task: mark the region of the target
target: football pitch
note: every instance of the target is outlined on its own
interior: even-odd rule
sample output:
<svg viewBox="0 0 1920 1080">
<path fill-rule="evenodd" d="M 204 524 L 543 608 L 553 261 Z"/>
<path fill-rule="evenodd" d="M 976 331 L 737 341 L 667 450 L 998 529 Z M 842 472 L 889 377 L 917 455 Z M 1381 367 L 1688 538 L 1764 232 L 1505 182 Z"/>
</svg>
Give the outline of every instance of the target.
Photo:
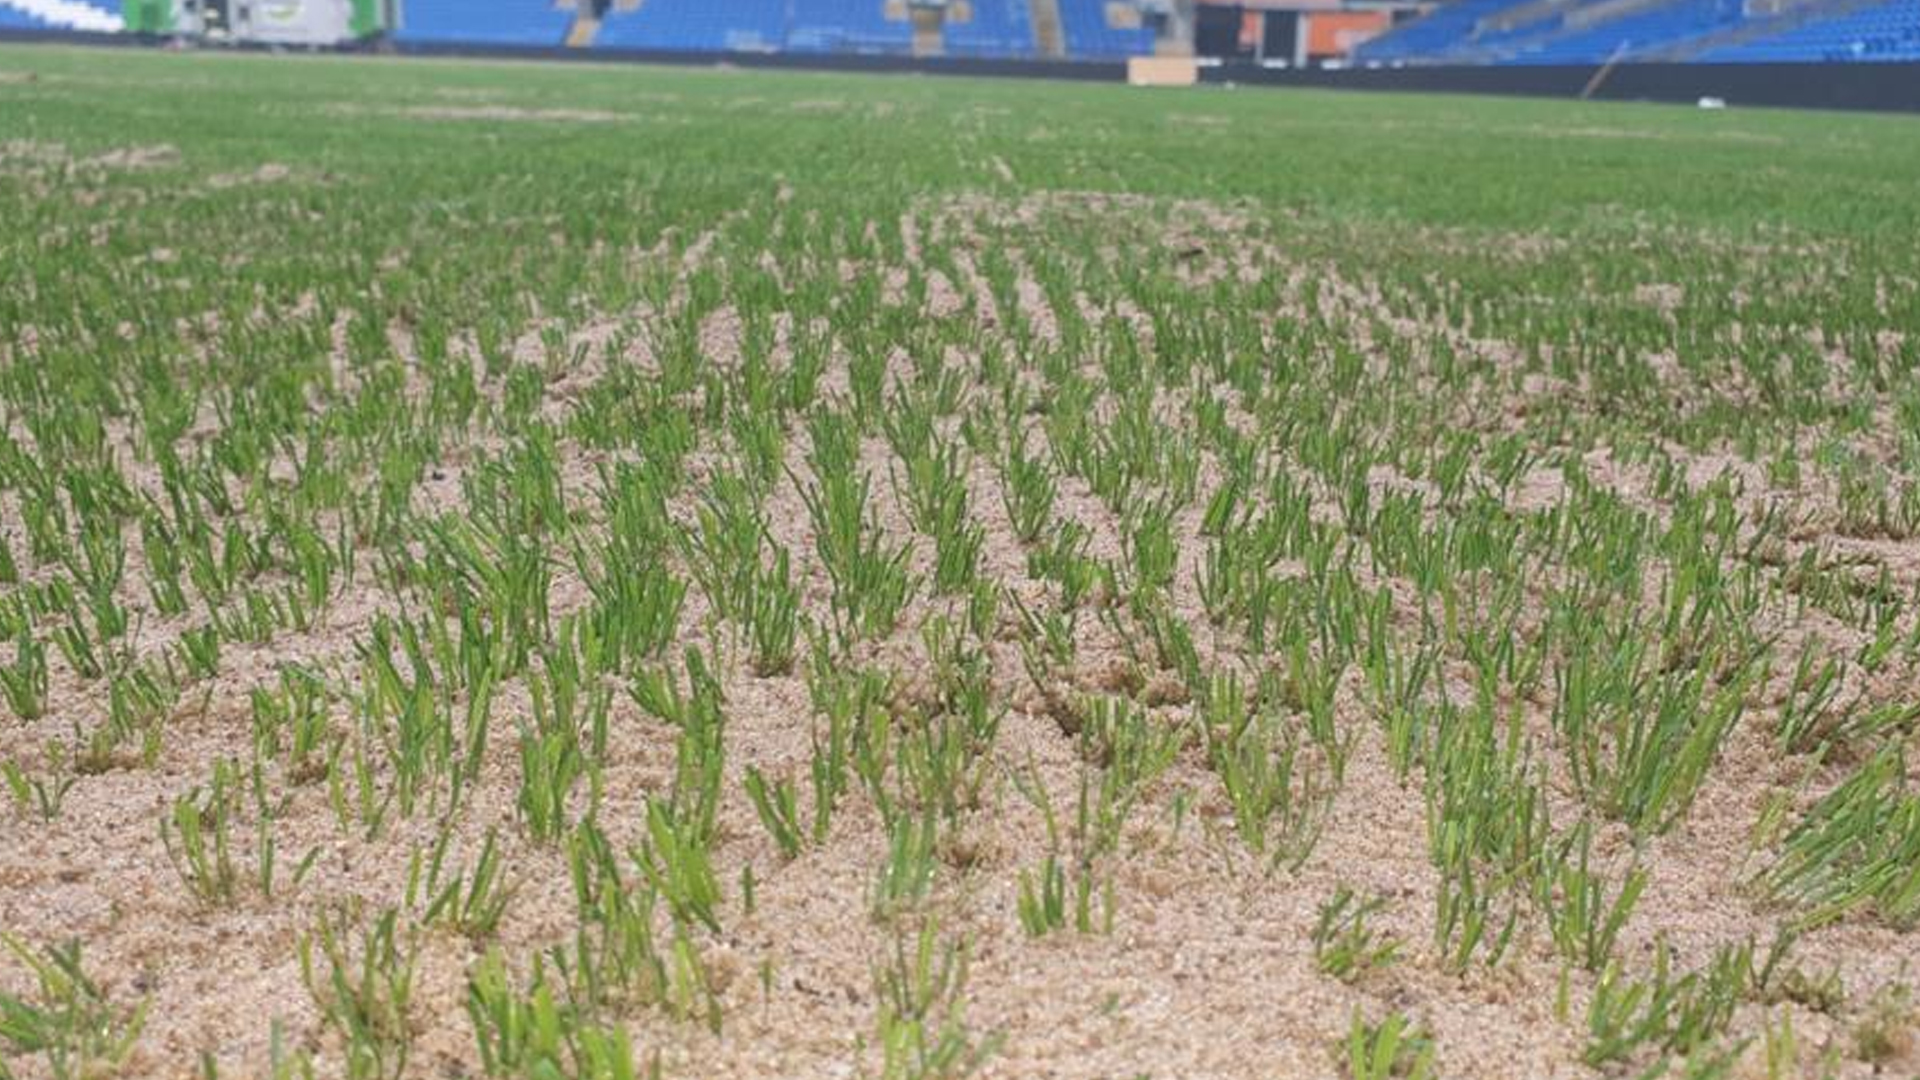
<svg viewBox="0 0 1920 1080">
<path fill-rule="evenodd" d="M 997 1077 L 1907 1077 L 1920 1065 L 1920 122 L 1916 118 L 1542 101 L 633 66 L 0 47 L 0 1076 Z"/>
</svg>

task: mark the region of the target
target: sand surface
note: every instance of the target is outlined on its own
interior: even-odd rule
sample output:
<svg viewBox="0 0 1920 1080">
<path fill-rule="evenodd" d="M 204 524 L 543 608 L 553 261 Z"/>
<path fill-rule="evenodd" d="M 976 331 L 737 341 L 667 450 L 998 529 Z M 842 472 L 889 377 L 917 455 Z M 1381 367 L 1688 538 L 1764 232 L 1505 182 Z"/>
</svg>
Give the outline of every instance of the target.
<svg viewBox="0 0 1920 1080">
<path fill-rule="evenodd" d="M 858 784 L 842 798 L 828 837 L 784 860 L 743 789 L 749 767 L 806 788 L 820 718 L 808 694 L 806 642 L 792 671 L 755 674 L 738 635 L 690 588 L 674 645 L 719 656 L 728 750 L 715 849 L 720 929 L 691 931 L 723 1019 L 718 1033 L 643 1004 L 617 1017 L 668 1077 L 829 1077 L 879 1074 L 877 971 L 924 926 L 968 956 L 951 1018 L 990 1053 L 979 1072 L 996 1077 L 1324 1077 L 1338 1075 L 1352 1018 L 1404 1014 L 1432 1037 L 1440 1076 L 1528 1079 L 1626 1074 L 1582 1061 L 1595 973 L 1564 962 L 1538 913 L 1524 904 L 1505 957 L 1449 971 L 1434 938 L 1437 893 L 1423 768 L 1398 776 L 1363 672 L 1349 667 L 1334 684 L 1332 716 L 1352 749 L 1338 781 L 1308 752 L 1303 779 L 1331 789 L 1311 851 L 1293 867 L 1251 853 L 1197 738 L 1193 690 L 1151 655 L 1131 614 L 1095 595 L 1074 624 L 1074 661 L 1036 681 L 1023 660 L 1017 600 L 1044 610 L 1057 588 L 1028 574 L 1028 552 L 1001 502 L 999 464 L 977 455 L 964 475 L 981 535 L 980 575 L 1002 602 L 977 640 L 1000 729 L 978 768 L 977 798 L 948 821 L 927 897 L 890 917 L 875 915 L 874 885 L 889 842 L 879 809 Z M 451 863 L 468 865 L 493 829 L 515 894 L 497 931 L 477 940 L 435 925 L 409 932 L 417 976 L 406 1020 L 410 1076 L 474 1076 L 480 1068 L 466 1002 L 469 970 L 496 950 L 521 974 L 578 922 L 564 846 L 532 839 L 515 804 L 522 768 L 512 734 L 533 712 L 524 679 L 499 688 L 488 751 L 460 815 L 393 813 L 375 833 L 341 821 L 329 783 L 272 764 L 267 779 L 281 877 L 270 897 L 255 882 L 257 805 L 243 798 L 233 837 L 242 881 L 231 903 L 191 895 L 165 851 L 158 822 L 221 761 L 251 759 L 251 696 L 294 661 L 326 677 L 331 738 L 348 739 L 377 618 L 417 607 L 366 567 L 335 586 L 315 627 L 224 647 L 215 676 L 192 684 L 169 715 L 153 762 L 128 747 L 76 777 L 53 821 L 9 805 L 0 819 L 0 925 L 22 942 L 84 941 L 87 968 L 115 1004 L 152 1003 L 122 1076 L 193 1076 L 207 1058 L 227 1076 L 266 1076 L 275 1038 L 326 1076 L 343 1074 L 342 1043 L 302 978 L 299 944 L 326 912 L 355 920 L 395 907 L 409 926 L 408 866 L 446 832 Z M 1149 348 L 1158 326 L 1124 264 L 1139 259 L 1167 268 L 1153 285 L 1198 306 L 1232 295 L 1278 353 L 1301 324 L 1354 351 L 1370 376 L 1428 379 L 1440 344 L 1485 375 L 1478 395 L 1444 400 L 1463 429 L 1534 433 L 1527 416 L 1583 390 L 1382 282 L 1345 275 L 1310 251 L 1289 251 L 1244 207 L 1064 193 L 1015 199 L 981 195 L 923 200 L 901 225 L 902 262 L 821 268 L 878 296 L 883 314 L 976 328 L 950 361 L 964 397 L 984 392 L 979 358 L 1074 341 L 1078 374 L 1097 390 L 1118 369 L 1101 366 L 1121 342 Z M 1860 757 L 1783 754 L 1770 734 L 1801 646 L 1858 650 L 1860 631 L 1818 610 L 1777 602 L 1762 617 L 1781 666 L 1761 685 L 1677 827 L 1637 841 L 1620 822 L 1597 821 L 1596 860 L 1612 882 L 1640 867 L 1646 890 L 1617 944 L 1622 964 L 1644 975 L 1662 941 L 1687 971 L 1730 943 L 1768 944 L 1792 913 L 1751 886 L 1771 850 L 1754 832 L 1783 790 L 1796 813 L 1852 772 Z M 1798 1047 L 1779 1075 L 1906 1076 L 1920 1072 L 1910 1010 L 1874 1061 L 1856 1052 L 1856 1032 L 1920 967 L 1914 933 L 1860 910 L 1804 934 L 1790 958 L 1808 977 L 1837 973 L 1844 1001 L 1743 998 L 1718 1046 L 1735 1054 L 1729 1076 L 1768 1076 L 1769 1032 L 1789 1023 Z M 1124 699 L 1181 740 L 1175 762 L 1140 790 L 1115 846 L 1091 863 L 1103 894 L 1094 931 L 1030 936 L 1018 916 L 1019 887 L 1051 851 L 1047 820 L 1022 789 L 1043 788 L 1068 820 L 1083 781 L 1100 776 L 1061 712 L 1090 697 Z M 1738 478 L 1743 515 L 1786 504 L 1799 522 L 1761 569 L 1777 577 L 1809 551 L 1883 571 L 1897 594 L 1920 586 L 1920 541 L 1851 534 L 1824 475 L 1786 491 L 1731 448 L 1664 444 L 1656 452 L 1694 488 Z M 550 334 L 580 346 L 542 382 L 541 414 L 563 421 L 608 372 L 656 366 L 679 294 L 666 311 L 598 312 L 527 327 L 515 350 L 538 365 Z M 645 713 L 615 680 L 597 821 L 620 852 L 640 842 L 646 804 L 673 785 L 676 731 Z M 1285 664 L 1209 620 L 1199 588 L 1205 499 L 1224 473 L 1210 455 L 1198 467 L 1199 498 L 1171 518 L 1177 567 L 1166 592 L 1208 670 L 1257 676 Z M 886 710 L 905 732 L 939 710 L 926 634 L 937 621 L 965 625 L 968 600 L 920 593 L 894 632 L 840 659 L 893 680 Z M 805 617 L 828 625 L 832 592 L 802 495 L 809 435 L 797 422 L 765 502 L 767 540 L 790 553 Z M 106 686 L 54 655 L 46 716 L 0 720 L 0 757 L 39 774 L 48 751 L 107 716 Z M 1320 909 L 1343 887 L 1382 901 L 1370 924 L 1401 943 L 1398 961 L 1343 981 L 1319 967 L 1311 940 Z M 882 532 L 931 577 L 933 545 L 913 528 L 895 453 L 875 431 L 860 444 Z M 481 460 L 504 449 L 496 433 L 479 429 L 444 452 L 411 494 L 416 513 L 460 515 Z M 1049 533 L 1076 523 L 1092 558 L 1124 562 L 1135 539 L 1083 478 L 1063 475 Z M 1666 520 L 1657 470 L 1599 448 L 1574 453 L 1584 479 L 1642 520 Z M 1541 795 L 1563 828 L 1582 812 L 1550 723 L 1553 680 L 1541 694 L 1507 703 L 1537 744 Z M 562 491 L 584 537 L 602 534 L 596 478 L 624 457 L 563 435 L 555 444 Z M 135 651 L 158 656 L 208 616 L 203 603 L 174 618 L 151 611 L 143 550 L 131 539 L 123 602 L 140 613 Z M 1574 499 L 1565 460 L 1545 446 L 1507 491 L 1508 514 L 1546 514 Z M 722 371 L 737 368 L 760 327 L 720 305 L 692 329 L 699 355 Z M 1350 537 L 1356 579 L 1392 598 L 1390 624 L 1410 642 L 1423 626 L 1415 590 Z M 1220 393 L 1226 425 L 1255 426 L 1224 382 L 1161 392 L 1152 419 L 1169 430 L 1191 424 L 1198 398 Z M 723 435 L 701 445 L 669 513 L 685 523 L 728 462 Z M 1844 696 L 1911 701 L 1916 671 L 1902 655 L 1878 671 L 1849 673 Z M 426 120 L 601 120 L 601 114 L 444 105 L 414 110 Z M 674 248 L 688 270 L 755 261 L 722 227 Z M 556 545 L 547 596 L 554 620 L 589 607 L 589 587 Z M 1426 515 L 1446 515 L 1429 481 L 1377 465 L 1366 479 L 1376 498 L 1424 493 Z M 352 315 L 311 306 L 289 316 L 344 353 Z M 1475 691 L 1466 657 L 1445 656 L 1431 694 L 1470 703 Z M 1342 523 L 1346 505 L 1322 476 L 1299 469 L 1317 520 Z M 851 402 L 850 355 L 834 347 L 819 384 L 827 401 Z M 768 331 L 774 370 L 792 364 L 794 335 L 834 332 L 787 319 Z M 1082 281 L 1070 313 L 1034 269 L 1065 259 Z M 0 150 L 8 169 L 72 160 L 58 146 L 30 142 Z M 1689 302 L 1683 287 L 1656 283 L 1631 294 L 1658 317 Z M 169 150 L 147 147 L 81 166 L 142 169 Z M 25 551 L 19 499 L 0 496 L 0 531 Z M 1039 406 L 1021 419 L 1032 454 L 1049 450 L 1047 419 Z M 285 165 L 227 175 L 234 186 L 286 181 Z M 921 358 L 903 351 L 885 361 L 896 393 Z M 123 472 L 143 491 L 159 480 L 128 448 Z M 1545 258 L 1540 238 L 1513 236 L 1505 258 Z M 30 993 L 21 965 L 4 962 L 0 989 Z M 1014 265 L 1012 291 L 996 296 L 986 266 Z M 46 1075 L 40 1057 L 3 1059 L 22 1078 Z M 1686 371 L 1648 361 L 1653 376 L 1686 385 Z M 415 346 L 403 325 L 390 335 L 401 361 Z M 1589 128 L 1560 135 L 1599 140 L 1633 134 Z M 1085 237 L 1084 249 L 1049 250 L 1064 232 Z M 1010 184 L 1013 170 L 997 157 L 984 166 Z M 1117 405 L 1103 396 L 1093 414 L 1111 422 Z"/>
</svg>

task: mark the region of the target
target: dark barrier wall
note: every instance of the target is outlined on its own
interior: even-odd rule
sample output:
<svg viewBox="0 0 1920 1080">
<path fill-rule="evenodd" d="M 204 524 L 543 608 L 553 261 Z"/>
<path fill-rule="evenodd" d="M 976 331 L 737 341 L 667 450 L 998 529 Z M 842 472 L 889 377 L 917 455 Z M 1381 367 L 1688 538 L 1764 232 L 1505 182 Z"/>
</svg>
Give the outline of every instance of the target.
<svg viewBox="0 0 1920 1080">
<path fill-rule="evenodd" d="M 1720 97 L 1733 106 L 1754 106 L 1920 112 L 1920 64 L 1648 64 L 1618 65 L 1594 95 L 1595 99 L 1692 103 L 1703 97 Z M 712 66 L 1043 78 L 1117 82 L 1127 76 L 1124 62 L 909 57 L 900 55 L 711 53 L 602 49 L 494 47 L 457 43 L 386 43 L 349 47 L 343 51 L 387 50 L 412 55 Z M 1245 63 L 1202 68 L 1205 83 L 1432 93 L 1441 92 L 1575 98 L 1596 74 L 1593 66 L 1433 67 L 1334 70 L 1270 69 Z M 0 40 L 49 41 L 95 45 L 158 44 L 132 35 L 0 30 Z"/>
<path fill-rule="evenodd" d="M 1901 111 L 1920 111 L 1920 63 L 1807 64 L 1714 64 L 1636 63 L 1617 66 L 1594 93 L 1594 99 L 1693 103 L 1704 97 L 1718 97 L 1735 106 Z M 1446 92 L 1571 98 L 1577 97 L 1597 72 L 1594 66 L 1422 67 L 1338 70 L 1273 70 L 1251 65 L 1226 65 L 1202 70 L 1202 80 L 1211 83 L 1416 92 Z"/>
<path fill-rule="evenodd" d="M 155 45 L 152 40 L 129 34 L 77 31 L 30 29 L 8 27 L 0 29 L 0 42 L 21 43 L 45 43 L 111 46 Z"/>
</svg>

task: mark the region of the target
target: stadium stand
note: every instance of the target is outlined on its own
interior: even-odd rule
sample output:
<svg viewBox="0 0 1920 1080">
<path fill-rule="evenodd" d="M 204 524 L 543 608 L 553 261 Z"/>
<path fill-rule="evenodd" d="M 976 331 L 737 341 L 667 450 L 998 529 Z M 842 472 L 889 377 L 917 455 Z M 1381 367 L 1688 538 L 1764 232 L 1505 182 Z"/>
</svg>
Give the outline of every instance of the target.
<svg viewBox="0 0 1920 1080">
<path fill-rule="evenodd" d="M 912 25 L 904 20 L 888 20 L 882 0 L 792 0 L 793 23 L 786 37 L 786 48 L 791 51 L 822 52 L 902 53 L 910 50 L 912 42 Z"/>
<path fill-rule="evenodd" d="M 1630 11 L 1586 27 L 1570 27 L 1567 32 L 1522 46 L 1506 62 L 1535 64 L 1600 63 L 1615 55 L 1634 56 L 1682 42 L 1734 24 L 1740 20 L 1739 0 L 1679 0 Z"/>
<path fill-rule="evenodd" d="M 1812 0 L 1773 11 L 1750 11 L 1738 0 L 1457 0 L 1358 47 L 1354 58 L 1361 63 L 1551 65 L 1603 63 L 1611 59 L 1719 62 L 1920 61 L 1920 0 L 1872 0 L 1863 8 L 1858 0 Z"/>
<path fill-rule="evenodd" d="M 1060 0 L 1059 5 L 1069 56 L 1088 58 L 1108 58 L 1151 54 L 1154 50 L 1154 33 L 1149 28 L 1119 28 L 1109 25 L 1106 0 Z"/>
<path fill-rule="evenodd" d="M 118 32 L 124 28 L 118 0 L 0 0 L 0 28 L 28 30 L 74 30 L 98 32 Z"/>
<path fill-rule="evenodd" d="M 715 52 L 789 52 L 819 54 L 908 54 L 914 47 L 913 23 L 902 16 L 906 6 L 877 0 L 640 0 L 636 3 L 614 0 L 588 35 L 573 42 L 607 50 Z M 396 37 L 399 41 L 499 45 L 556 46 L 568 40 L 575 13 L 545 0 L 406 0 Z M 1030 0 L 973 0 L 943 27 L 942 50 L 946 55 L 981 58 L 1030 57 L 1040 52 Z M 1101 59 L 1153 53 L 1155 31 L 1146 27 L 1111 27 L 1105 0 L 1059 0 L 1068 57 Z"/>
<path fill-rule="evenodd" d="M 1920 0 L 1892 0 L 1835 18 L 1814 21 L 1738 43 L 1706 48 L 1697 56 L 1700 61 L 1725 63 L 1762 62 L 1920 61 Z"/>
<path fill-rule="evenodd" d="M 1920 0 L 1446 0 L 1355 49 L 1351 61 L 1363 65 L 1598 65 L 1612 59 L 1726 64 L 1765 63 L 1920 62 Z M 610 6 L 577 0 L 399 0 L 400 21 L 391 34 L 399 42 L 545 48 L 571 45 L 611 50 L 905 55 L 915 51 L 914 29 L 902 0 L 613 0 Z M 935 51 L 953 57 L 1111 59 L 1154 54 L 1157 32 L 1138 17 L 1138 0 L 955 0 L 956 8 L 934 41 Z M 172 23 L 125 22 L 121 0 L 0 0 L 0 31 L 170 32 Z"/>
<path fill-rule="evenodd" d="M 551 0 L 486 0 L 477 4 L 471 0 L 406 0 L 401 23 L 392 36 L 401 41 L 454 42 L 494 45 L 555 46 L 561 45 L 574 18 L 573 12 L 556 9 Z"/>
<path fill-rule="evenodd" d="M 1365 60 L 1396 61 L 1445 57 L 1473 43 L 1473 34 L 1482 20 L 1503 9 L 1516 6 L 1513 0 L 1458 0 L 1440 6 L 1424 17 L 1400 24 L 1388 33 L 1365 44 L 1362 49 Z"/>
<path fill-rule="evenodd" d="M 911 26 L 906 20 L 888 20 L 882 0 L 733 0 L 723 5 L 707 0 L 644 0 L 637 9 L 623 11 L 618 4 L 609 11 L 593 43 L 601 48 L 685 51 L 759 51 L 901 53 L 911 48 Z"/>
<path fill-rule="evenodd" d="M 973 0 L 970 19 L 966 21 L 949 21 L 945 28 L 945 49 L 950 56 L 1014 57 L 1032 55 L 1036 47 L 1028 0 Z"/>
<path fill-rule="evenodd" d="M 608 11 L 595 40 L 596 46 L 610 48 L 700 51 L 761 51 L 780 47 L 785 37 L 786 0 L 734 0 L 724 5 L 705 0 L 649 0 L 634 10 L 622 10 L 618 4 Z"/>
</svg>

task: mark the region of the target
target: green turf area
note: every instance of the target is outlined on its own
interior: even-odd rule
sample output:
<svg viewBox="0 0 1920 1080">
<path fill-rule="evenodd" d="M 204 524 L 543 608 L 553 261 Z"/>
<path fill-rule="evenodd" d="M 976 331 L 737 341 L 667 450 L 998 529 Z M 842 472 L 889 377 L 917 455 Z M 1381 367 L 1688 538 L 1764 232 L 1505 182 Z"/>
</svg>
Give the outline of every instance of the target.
<svg viewBox="0 0 1920 1080">
<path fill-rule="evenodd" d="M 1920 123 L 1915 118 L 1216 88 L 1168 91 L 1030 81 L 2 46 L 0 64 L 0 1075 L 692 1076 L 1866 1076 L 1920 1073 L 1920 378 Z"/>
</svg>

